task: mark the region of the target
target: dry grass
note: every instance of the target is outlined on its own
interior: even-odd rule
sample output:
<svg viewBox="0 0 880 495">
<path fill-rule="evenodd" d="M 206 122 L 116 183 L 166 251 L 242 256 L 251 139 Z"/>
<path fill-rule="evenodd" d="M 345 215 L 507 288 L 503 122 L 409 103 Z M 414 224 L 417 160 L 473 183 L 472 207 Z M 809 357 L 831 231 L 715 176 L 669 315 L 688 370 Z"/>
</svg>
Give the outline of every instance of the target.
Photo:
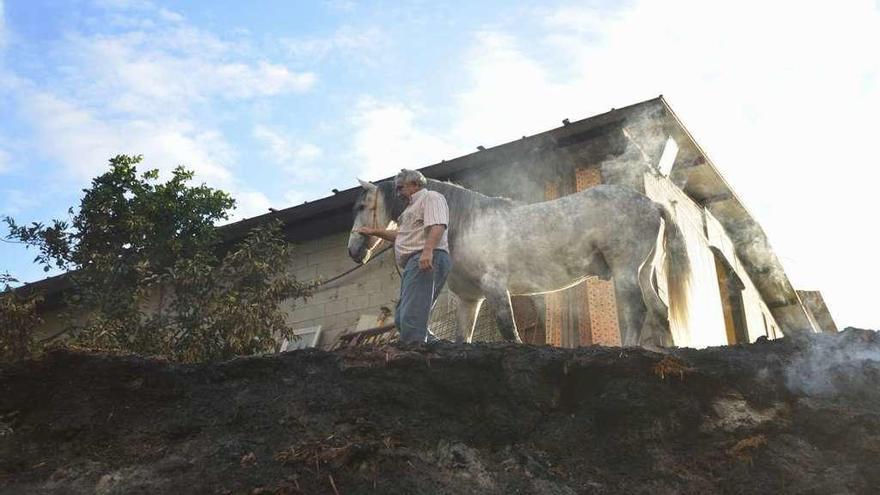
<svg viewBox="0 0 880 495">
<path fill-rule="evenodd" d="M 685 373 L 694 371 L 693 367 L 690 367 L 683 361 L 677 358 L 667 355 L 652 366 L 651 370 L 655 375 L 659 376 L 661 380 L 665 380 L 666 376 L 671 376 L 678 375 L 683 382 Z"/>
<path fill-rule="evenodd" d="M 754 456 L 761 447 L 767 444 L 767 438 L 762 434 L 748 437 L 739 441 L 732 447 L 728 450 L 728 454 L 735 459 L 752 464 Z"/>
<path fill-rule="evenodd" d="M 351 454 L 353 445 L 349 443 L 340 447 L 336 447 L 318 442 L 310 442 L 302 445 L 286 449 L 275 454 L 274 459 L 285 464 L 308 463 L 314 463 L 317 465 L 329 463 L 340 464 L 344 464 L 347 459 Z"/>
</svg>

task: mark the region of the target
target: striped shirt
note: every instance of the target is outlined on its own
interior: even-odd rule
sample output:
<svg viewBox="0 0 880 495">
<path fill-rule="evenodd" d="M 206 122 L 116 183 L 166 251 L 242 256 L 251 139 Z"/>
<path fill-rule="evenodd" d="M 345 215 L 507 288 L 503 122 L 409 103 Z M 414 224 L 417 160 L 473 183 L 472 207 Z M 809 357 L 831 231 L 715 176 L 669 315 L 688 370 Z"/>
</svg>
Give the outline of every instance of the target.
<svg viewBox="0 0 880 495">
<path fill-rule="evenodd" d="M 447 226 L 435 248 L 449 252 L 447 232 L 449 217 L 448 207 L 445 197 L 438 192 L 422 189 L 412 195 L 409 204 L 399 218 L 397 235 L 395 243 L 395 250 L 396 260 L 399 266 L 404 266 L 409 256 L 423 250 L 426 242 L 427 227 L 434 225 L 442 225 Z"/>
</svg>

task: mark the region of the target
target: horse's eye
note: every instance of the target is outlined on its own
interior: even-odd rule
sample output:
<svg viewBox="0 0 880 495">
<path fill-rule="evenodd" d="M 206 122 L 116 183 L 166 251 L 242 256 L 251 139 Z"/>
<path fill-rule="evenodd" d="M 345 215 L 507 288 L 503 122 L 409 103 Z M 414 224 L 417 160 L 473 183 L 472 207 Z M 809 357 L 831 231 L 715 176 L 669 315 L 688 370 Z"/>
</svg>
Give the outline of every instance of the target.
<svg viewBox="0 0 880 495">
<path fill-rule="evenodd" d="M 356 208 L 357 211 L 361 211 L 365 209 L 365 206 L 363 205 L 358 205 Z"/>
</svg>

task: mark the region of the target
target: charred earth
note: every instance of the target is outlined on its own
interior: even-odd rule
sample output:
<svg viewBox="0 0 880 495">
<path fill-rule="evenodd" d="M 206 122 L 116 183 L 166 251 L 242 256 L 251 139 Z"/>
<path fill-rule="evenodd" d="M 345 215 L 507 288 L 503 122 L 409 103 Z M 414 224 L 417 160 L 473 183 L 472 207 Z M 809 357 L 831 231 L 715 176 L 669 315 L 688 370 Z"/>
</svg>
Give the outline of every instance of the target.
<svg viewBox="0 0 880 495">
<path fill-rule="evenodd" d="M 880 337 L 876 332 L 850 329 L 841 333 L 701 350 L 680 349 L 661 354 L 639 349 L 589 347 L 575 350 L 501 344 L 372 347 L 329 352 L 311 350 L 200 365 L 178 365 L 150 359 L 55 351 L 41 359 L 0 368 L 0 493 L 338 493 L 533 493 L 544 494 L 605 493 L 878 493 L 880 482 Z"/>
</svg>

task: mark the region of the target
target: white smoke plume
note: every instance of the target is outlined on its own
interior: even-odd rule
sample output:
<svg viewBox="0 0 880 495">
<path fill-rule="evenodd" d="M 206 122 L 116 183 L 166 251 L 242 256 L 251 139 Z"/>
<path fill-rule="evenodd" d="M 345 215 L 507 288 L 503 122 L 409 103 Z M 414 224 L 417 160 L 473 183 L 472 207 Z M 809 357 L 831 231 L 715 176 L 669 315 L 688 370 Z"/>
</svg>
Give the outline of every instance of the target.
<svg viewBox="0 0 880 495">
<path fill-rule="evenodd" d="M 832 335 L 802 332 L 792 336 L 799 351 L 785 370 L 785 378 L 788 389 L 794 393 L 817 397 L 831 397 L 843 394 L 856 396 L 875 395 L 880 393 L 880 332 L 848 328 L 841 333 Z"/>
</svg>

